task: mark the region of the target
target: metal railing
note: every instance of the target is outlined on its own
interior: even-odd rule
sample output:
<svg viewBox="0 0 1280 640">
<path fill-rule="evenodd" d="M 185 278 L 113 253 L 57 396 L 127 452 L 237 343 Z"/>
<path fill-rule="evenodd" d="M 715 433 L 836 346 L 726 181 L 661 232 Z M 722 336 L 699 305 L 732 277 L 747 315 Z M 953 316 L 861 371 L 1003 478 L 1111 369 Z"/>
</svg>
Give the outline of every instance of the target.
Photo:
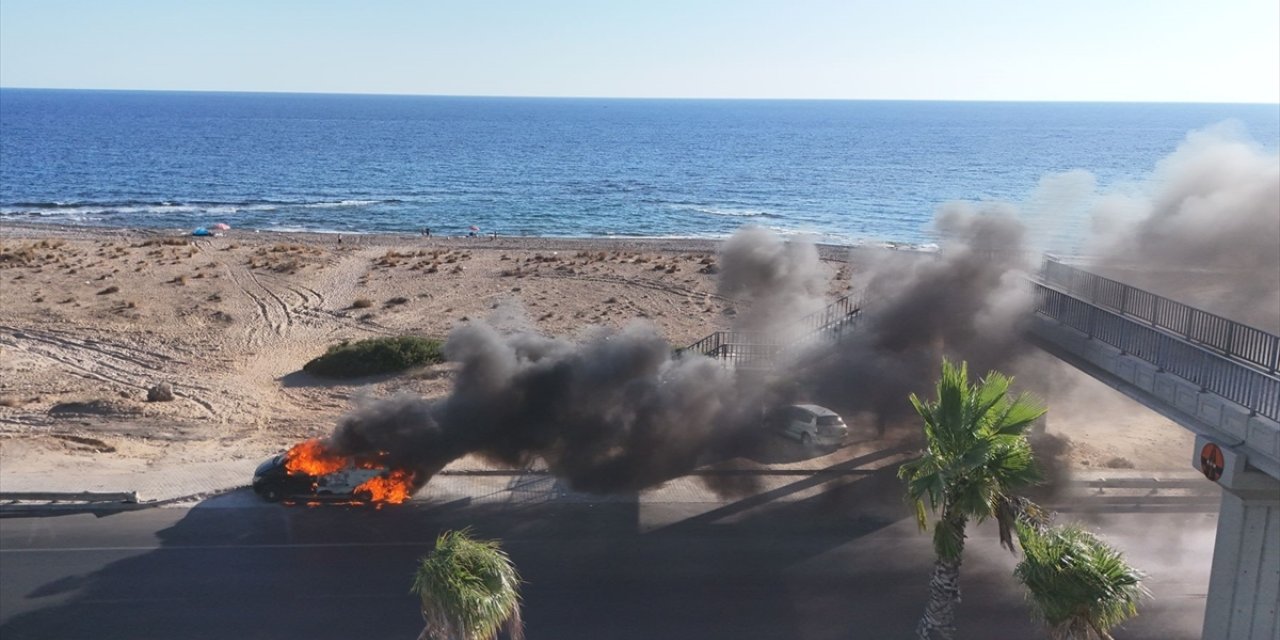
<svg viewBox="0 0 1280 640">
<path fill-rule="evenodd" d="M 1178 335 L 1191 342 L 1208 347 L 1222 354 L 1256 366 L 1274 375 L 1280 362 L 1280 336 L 1252 327 L 1057 261 L 1046 257 L 1041 275 L 1044 281 L 1076 297 L 1127 316 L 1134 317 Z"/>
<path fill-rule="evenodd" d="M 1119 350 L 1156 366 L 1161 370 L 1177 376 L 1265 417 L 1280 421 L 1280 378 L 1158 328 L 1125 315 L 1111 311 L 1089 301 L 1056 289 L 1044 282 L 1032 282 L 1035 289 L 1035 312 L 1058 321 Z"/>
<path fill-rule="evenodd" d="M 766 334 L 759 332 L 720 330 L 711 334 L 682 351 L 697 353 L 738 365 L 767 364 L 772 362 L 788 345 L 780 341 L 770 339 Z"/>
<path fill-rule="evenodd" d="M 861 315 L 861 296 L 855 293 L 847 295 L 833 302 L 823 309 L 802 318 L 795 324 L 788 337 L 760 331 L 718 330 L 677 352 L 693 352 L 741 365 L 766 364 L 770 363 L 787 350 L 797 348 L 825 337 L 837 336 L 857 322 Z"/>
<path fill-rule="evenodd" d="M 838 325 L 848 322 L 860 313 L 862 305 L 861 292 L 846 295 L 829 304 L 824 308 L 801 319 L 796 325 L 802 334 L 807 335 L 821 333 Z"/>
</svg>

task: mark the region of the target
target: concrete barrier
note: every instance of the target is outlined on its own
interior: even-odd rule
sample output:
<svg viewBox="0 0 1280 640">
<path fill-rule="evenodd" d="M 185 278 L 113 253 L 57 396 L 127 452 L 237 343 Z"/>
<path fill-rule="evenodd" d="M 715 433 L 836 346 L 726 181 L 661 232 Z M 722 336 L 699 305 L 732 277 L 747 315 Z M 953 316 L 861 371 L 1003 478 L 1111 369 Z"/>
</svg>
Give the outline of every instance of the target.
<svg viewBox="0 0 1280 640">
<path fill-rule="evenodd" d="M 138 498 L 136 492 L 68 492 L 11 491 L 7 492 L 0 492 L 0 501 L 31 502 L 37 501 L 44 502 L 73 502 L 106 503 L 112 502 L 121 503 L 138 503 Z"/>
</svg>

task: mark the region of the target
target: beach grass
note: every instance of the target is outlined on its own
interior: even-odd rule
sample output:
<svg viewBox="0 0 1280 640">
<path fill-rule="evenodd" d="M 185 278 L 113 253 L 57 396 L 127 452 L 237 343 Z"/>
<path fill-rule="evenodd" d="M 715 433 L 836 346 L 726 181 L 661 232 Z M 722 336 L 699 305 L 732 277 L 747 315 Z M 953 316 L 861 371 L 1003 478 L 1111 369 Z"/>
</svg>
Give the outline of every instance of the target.
<svg viewBox="0 0 1280 640">
<path fill-rule="evenodd" d="M 403 371 L 413 367 L 437 364 L 444 361 L 441 341 L 417 336 L 399 336 L 374 338 L 351 342 L 343 342 L 332 346 L 322 355 L 308 362 L 303 368 L 308 374 L 336 378 L 349 378 Z"/>
</svg>

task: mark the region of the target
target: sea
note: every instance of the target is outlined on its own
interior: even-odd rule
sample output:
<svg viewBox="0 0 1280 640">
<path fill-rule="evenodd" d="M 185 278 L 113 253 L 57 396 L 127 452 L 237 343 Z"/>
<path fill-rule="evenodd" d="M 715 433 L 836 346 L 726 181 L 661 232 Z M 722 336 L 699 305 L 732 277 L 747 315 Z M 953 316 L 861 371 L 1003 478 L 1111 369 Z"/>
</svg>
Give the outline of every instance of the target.
<svg viewBox="0 0 1280 640">
<path fill-rule="evenodd" d="M 1133 189 L 1192 131 L 1226 123 L 1272 154 L 1280 145 L 1280 109 L 1278 105 L 869 101 L 586 99 L 65 90 L 0 89 L 0 224 L 17 222 L 186 230 L 222 222 L 235 229 L 359 233 L 417 233 L 429 227 L 435 235 L 465 235 L 475 230 L 509 236 L 618 237 L 723 237 L 748 224 L 828 242 L 929 244 L 937 240 L 931 221 L 940 206 L 951 201 L 1020 203 L 1033 196 L 1044 178 L 1071 171 L 1088 171 L 1099 191 Z M 1069 235 L 1090 225 L 1079 206 L 1052 212 Z"/>
</svg>

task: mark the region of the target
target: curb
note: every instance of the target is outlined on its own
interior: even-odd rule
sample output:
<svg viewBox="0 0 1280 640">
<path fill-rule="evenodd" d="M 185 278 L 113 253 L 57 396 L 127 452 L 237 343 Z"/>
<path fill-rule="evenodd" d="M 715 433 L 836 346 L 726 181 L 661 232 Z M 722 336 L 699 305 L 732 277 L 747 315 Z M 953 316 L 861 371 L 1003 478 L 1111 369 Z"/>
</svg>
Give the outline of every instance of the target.
<svg viewBox="0 0 1280 640">
<path fill-rule="evenodd" d="M 0 501 L 44 501 L 98 503 L 138 503 L 137 491 L 119 492 L 86 492 L 0 492 Z"/>
</svg>

